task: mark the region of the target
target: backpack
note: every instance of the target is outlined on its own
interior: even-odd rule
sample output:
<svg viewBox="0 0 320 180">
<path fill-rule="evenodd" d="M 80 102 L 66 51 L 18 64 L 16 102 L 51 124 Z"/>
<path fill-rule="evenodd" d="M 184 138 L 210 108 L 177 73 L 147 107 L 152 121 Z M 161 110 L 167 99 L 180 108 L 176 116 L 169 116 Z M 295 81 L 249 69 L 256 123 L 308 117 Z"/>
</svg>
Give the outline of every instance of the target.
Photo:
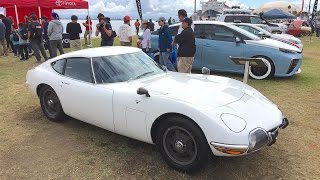
<svg viewBox="0 0 320 180">
<path fill-rule="evenodd" d="M 21 33 L 19 33 L 22 40 L 27 40 L 28 38 L 28 33 L 26 28 L 24 28 L 19 32 Z"/>
<path fill-rule="evenodd" d="M 15 33 L 14 32 L 12 39 L 12 40 L 16 42 L 17 41 L 19 41 L 19 36 Z"/>
</svg>

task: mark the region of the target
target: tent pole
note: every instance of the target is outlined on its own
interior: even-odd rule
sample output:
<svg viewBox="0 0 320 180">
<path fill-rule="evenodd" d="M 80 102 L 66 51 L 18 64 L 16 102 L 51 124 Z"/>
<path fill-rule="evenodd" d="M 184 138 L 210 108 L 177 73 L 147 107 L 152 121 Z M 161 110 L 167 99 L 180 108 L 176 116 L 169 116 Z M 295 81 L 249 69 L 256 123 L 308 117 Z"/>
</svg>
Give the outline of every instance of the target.
<svg viewBox="0 0 320 180">
<path fill-rule="evenodd" d="M 42 14 L 41 12 L 41 8 L 42 7 L 38 6 L 39 16 L 39 20 L 41 18 Z M 40 20 L 40 24 L 42 24 L 42 21 Z"/>
<path fill-rule="evenodd" d="M 14 5 L 16 17 L 17 24 L 17 28 L 19 24 L 18 13 L 16 4 Z"/>
</svg>

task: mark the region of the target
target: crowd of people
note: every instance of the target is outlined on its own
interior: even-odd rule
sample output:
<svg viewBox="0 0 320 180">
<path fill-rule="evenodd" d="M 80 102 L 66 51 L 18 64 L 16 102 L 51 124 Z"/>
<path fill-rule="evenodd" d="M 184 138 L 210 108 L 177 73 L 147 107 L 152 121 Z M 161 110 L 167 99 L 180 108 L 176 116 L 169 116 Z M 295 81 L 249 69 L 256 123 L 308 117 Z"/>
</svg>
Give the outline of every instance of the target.
<svg viewBox="0 0 320 180">
<path fill-rule="evenodd" d="M 12 18 L 0 15 L 0 48 L 0 55 L 8 56 L 8 51 L 13 52 L 15 56 L 20 56 L 20 60 L 27 60 L 33 54 L 39 63 L 42 59 L 46 60 L 57 56 L 57 50 L 60 54 L 64 54 L 63 44 L 62 41 L 64 28 L 57 13 L 53 12 L 50 22 L 45 15 L 39 19 L 34 13 L 30 13 L 30 15 L 25 17 L 25 23 L 18 23 L 18 27 L 15 27 Z M 168 21 L 163 17 L 159 18 L 157 22 L 160 27 L 157 31 L 159 32 L 159 53 L 160 51 L 159 63 L 171 71 L 176 71 L 169 57 L 172 53 L 172 49 L 177 49 L 177 68 L 179 72 L 190 73 L 196 49 L 195 40 L 193 29 L 194 29 L 192 21 L 187 15 L 186 11 L 182 9 L 177 12 L 181 23 L 177 35 L 173 40 L 168 26 L 176 22 L 170 17 Z M 118 36 L 121 46 L 132 46 L 133 32 L 130 24 L 131 20 L 131 16 L 124 16 L 123 23 L 118 30 L 118 34 L 113 30 L 110 22 L 110 18 L 106 17 L 100 12 L 97 17 L 99 22 L 96 26 L 96 30 L 95 35 L 101 37 L 101 42 L 100 46 L 113 46 L 114 42 L 114 38 Z M 139 21 L 138 19 L 134 24 L 137 35 L 142 28 L 143 33 L 139 46 L 146 54 L 150 54 L 151 44 L 151 34 L 154 30 L 154 24 L 151 19 L 149 21 L 145 20 Z M 70 46 L 72 50 L 78 50 L 82 49 L 80 35 L 82 32 L 81 25 L 77 22 L 79 18 L 75 15 L 71 15 L 71 22 L 67 24 L 66 31 L 70 37 Z M 89 45 L 92 32 L 92 20 L 87 16 L 86 21 L 81 24 L 86 28 L 84 35 L 85 44 Z M 47 55 L 48 50 L 49 56 Z"/>
</svg>

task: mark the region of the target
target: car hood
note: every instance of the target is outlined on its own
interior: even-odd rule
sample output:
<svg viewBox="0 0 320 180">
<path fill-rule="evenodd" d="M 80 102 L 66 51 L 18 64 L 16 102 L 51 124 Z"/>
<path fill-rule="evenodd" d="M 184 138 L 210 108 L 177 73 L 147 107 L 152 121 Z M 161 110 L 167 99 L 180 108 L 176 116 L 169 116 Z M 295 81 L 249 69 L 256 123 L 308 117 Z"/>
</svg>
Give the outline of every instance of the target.
<svg viewBox="0 0 320 180">
<path fill-rule="evenodd" d="M 188 103 L 193 105 L 200 109 L 204 110 L 208 110 L 217 107 L 225 105 L 240 100 L 243 96 L 245 92 L 249 92 L 256 91 L 251 87 L 239 81 L 228 78 L 217 76 L 194 74 L 190 74 L 169 72 L 166 76 L 159 77 L 141 81 L 141 83 L 146 84 L 144 87 L 149 91 L 150 95 L 159 95 L 182 102 Z"/>
<path fill-rule="evenodd" d="M 253 44 L 262 46 L 276 49 L 282 48 L 285 49 L 298 52 L 300 52 L 302 51 L 298 48 L 282 42 L 268 38 L 264 38 L 266 39 L 256 40 L 246 40 L 244 41 L 248 44 Z"/>
<path fill-rule="evenodd" d="M 272 37 L 285 39 L 296 43 L 296 44 L 300 44 L 303 42 L 301 40 L 291 35 L 287 34 L 273 34 Z"/>
</svg>

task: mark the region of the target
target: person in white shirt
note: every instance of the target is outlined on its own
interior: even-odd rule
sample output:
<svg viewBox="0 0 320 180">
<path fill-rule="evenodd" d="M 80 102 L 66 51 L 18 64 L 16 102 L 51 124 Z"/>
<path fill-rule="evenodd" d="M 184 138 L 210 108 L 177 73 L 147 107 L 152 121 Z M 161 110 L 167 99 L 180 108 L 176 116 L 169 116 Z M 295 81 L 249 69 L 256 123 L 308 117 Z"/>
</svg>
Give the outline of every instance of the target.
<svg viewBox="0 0 320 180">
<path fill-rule="evenodd" d="M 148 54 L 150 49 L 151 49 L 151 32 L 150 30 L 148 21 L 144 20 L 143 19 L 142 24 L 143 34 L 141 44 L 141 48 L 143 51 L 144 52 Z"/>
<path fill-rule="evenodd" d="M 120 26 L 118 34 L 119 39 L 121 46 L 131 46 L 132 44 L 132 29 L 130 25 L 130 18 L 131 20 L 130 16 L 125 16 L 124 19 L 124 24 Z"/>
<path fill-rule="evenodd" d="M 181 8 L 178 12 L 178 16 L 181 23 L 179 27 L 177 35 L 182 34 L 180 33 L 184 30 L 182 26 L 182 21 L 183 23 L 184 19 L 188 17 L 186 10 L 182 9 Z M 191 27 L 194 32 L 194 24 L 192 24 Z"/>
</svg>

